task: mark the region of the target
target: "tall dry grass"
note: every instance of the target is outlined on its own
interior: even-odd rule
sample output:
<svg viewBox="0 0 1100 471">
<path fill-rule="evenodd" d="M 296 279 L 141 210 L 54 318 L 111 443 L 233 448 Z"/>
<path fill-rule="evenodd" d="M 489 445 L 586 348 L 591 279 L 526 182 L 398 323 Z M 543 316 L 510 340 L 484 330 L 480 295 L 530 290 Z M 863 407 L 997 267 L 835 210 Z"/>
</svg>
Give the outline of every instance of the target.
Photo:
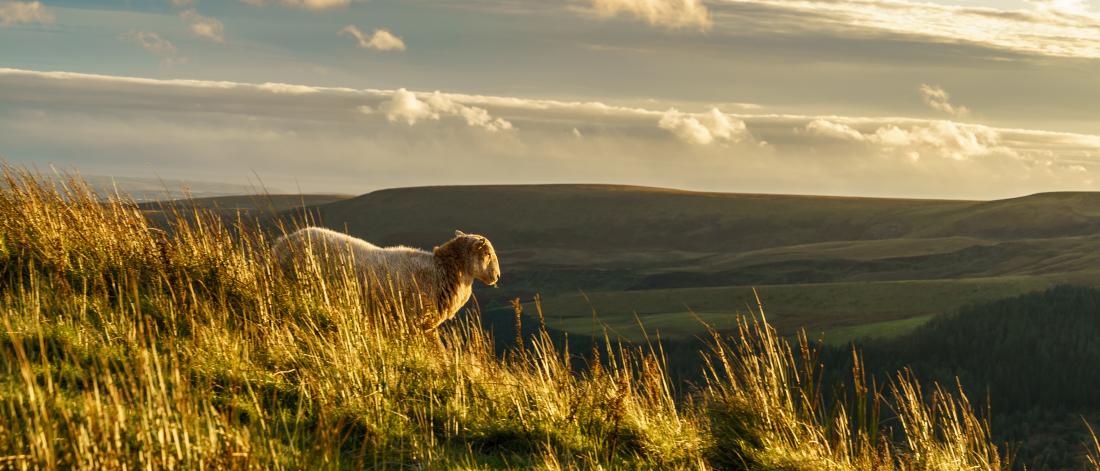
<svg viewBox="0 0 1100 471">
<path fill-rule="evenodd" d="M 659 345 L 637 348 L 607 341 L 600 362 L 578 374 L 577 358 L 557 347 L 545 330 L 525 348 L 500 359 L 475 319 L 446 328 L 441 345 L 411 329 L 418 309 L 390 296 L 393 279 L 363 282 L 339 260 L 317 260 L 305 255 L 288 271 L 271 262 L 269 237 L 253 223 L 241 220 L 229 227 L 216 215 L 199 212 L 176 213 L 168 233 L 152 229 L 137 206 L 120 197 L 103 201 L 76 178 L 58 186 L 20 169 L 6 168 L 0 201 L 0 466 L 16 469 L 414 468 L 429 469 L 539 468 L 544 469 L 1000 469 L 1009 467 L 962 392 L 926 389 L 902 374 L 885 391 L 856 370 L 849 394 L 826 400 L 813 350 L 805 338 L 792 345 L 764 322 L 743 321 L 735 336 L 714 335 L 705 384 L 686 394 L 674 394 Z"/>
</svg>

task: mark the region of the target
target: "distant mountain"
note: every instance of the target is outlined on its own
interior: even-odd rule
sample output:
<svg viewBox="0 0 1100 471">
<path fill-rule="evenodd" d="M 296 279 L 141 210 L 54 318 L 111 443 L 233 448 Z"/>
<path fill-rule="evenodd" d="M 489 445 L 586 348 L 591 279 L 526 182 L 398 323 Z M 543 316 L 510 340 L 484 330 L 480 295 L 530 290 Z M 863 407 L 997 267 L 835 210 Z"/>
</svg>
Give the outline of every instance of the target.
<svg viewBox="0 0 1100 471">
<path fill-rule="evenodd" d="M 352 195 L 336 194 L 246 194 L 242 195 L 201 197 L 160 201 L 141 202 L 137 205 L 144 210 L 160 210 L 174 208 L 189 208 L 212 209 L 223 211 L 283 211 L 310 208 L 349 199 Z"/>
<path fill-rule="evenodd" d="M 261 187 L 250 185 L 188 180 L 133 177 L 121 177 L 97 175 L 82 175 L 78 177 L 100 196 L 105 197 L 121 194 L 139 202 L 237 195 L 245 195 L 267 193 L 284 193 L 278 189 Z M 61 184 L 66 181 L 68 177 L 45 174 L 38 177 Z M 5 183 L 0 182 L 0 187 Z"/>
<path fill-rule="evenodd" d="M 235 221 L 238 217 L 251 216 L 263 221 L 285 215 L 303 215 L 309 212 L 307 208 L 323 205 L 351 198 L 351 195 L 331 194 L 249 194 L 245 195 L 221 196 L 140 202 L 138 206 L 153 223 L 163 227 L 176 214 L 188 215 L 196 209 L 213 211 L 222 215 L 229 221 Z"/>
</svg>

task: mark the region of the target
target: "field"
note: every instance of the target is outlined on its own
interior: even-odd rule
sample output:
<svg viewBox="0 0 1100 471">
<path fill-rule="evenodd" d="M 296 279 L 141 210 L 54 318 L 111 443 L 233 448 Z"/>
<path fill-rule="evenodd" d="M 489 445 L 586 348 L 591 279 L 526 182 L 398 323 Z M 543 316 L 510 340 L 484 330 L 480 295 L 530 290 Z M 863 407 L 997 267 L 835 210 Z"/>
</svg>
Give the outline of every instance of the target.
<svg viewBox="0 0 1100 471">
<path fill-rule="evenodd" d="M 15 469 L 706 469 L 812 470 L 1011 469 L 1010 455 L 991 441 L 989 429 L 962 391 L 922 385 L 900 374 L 887 392 L 871 386 L 857 367 L 847 382 L 851 395 L 827 398 L 821 391 L 813 346 L 780 337 L 769 325 L 743 321 L 736 335 L 711 338 L 704 382 L 686 390 L 671 383 L 661 351 L 607 342 L 593 362 L 556 347 L 544 329 L 500 357 L 476 320 L 451 323 L 437 340 L 412 328 L 421 312 L 377 290 L 365 290 L 344 262 L 325 267 L 309 256 L 284 270 L 272 264 L 268 236 L 260 226 L 225 227 L 221 213 L 198 210 L 169 222 L 170 232 L 152 228 L 141 208 L 127 201 L 103 201 L 76 180 L 62 194 L 25 173 L 7 169 L 7 188 L 0 193 L 0 461 Z M 879 419 L 888 412 L 896 425 L 884 428 Z"/>
<path fill-rule="evenodd" d="M 782 332 L 793 332 L 804 328 L 811 337 L 823 336 L 827 342 L 847 342 L 856 334 L 871 336 L 896 335 L 906 332 L 936 314 L 947 312 L 966 304 L 1000 299 L 1024 292 L 1040 290 L 1070 280 L 1059 276 L 1047 277 L 1008 277 L 981 279 L 768 285 L 755 288 L 767 310 L 769 322 Z M 736 326 L 737 317 L 756 309 L 756 300 L 752 287 L 732 287 L 688 288 L 586 293 L 549 298 L 542 302 L 549 326 L 571 332 L 586 333 L 593 329 L 593 312 L 597 313 L 596 333 L 601 334 L 605 325 L 613 335 L 640 341 L 643 335 L 633 314 L 637 315 L 650 335 L 657 331 L 667 339 L 705 334 L 703 322 L 715 329 L 726 330 Z"/>
</svg>

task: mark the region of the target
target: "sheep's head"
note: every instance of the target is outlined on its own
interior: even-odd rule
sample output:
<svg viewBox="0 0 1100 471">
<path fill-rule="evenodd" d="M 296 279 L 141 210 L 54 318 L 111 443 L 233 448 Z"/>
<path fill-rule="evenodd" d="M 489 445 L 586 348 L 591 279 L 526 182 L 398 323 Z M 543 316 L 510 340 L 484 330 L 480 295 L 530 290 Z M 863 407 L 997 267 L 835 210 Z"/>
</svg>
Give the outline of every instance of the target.
<svg viewBox="0 0 1100 471">
<path fill-rule="evenodd" d="M 455 231 L 455 238 L 436 250 L 437 255 L 443 247 L 451 247 L 463 265 L 466 272 L 476 279 L 490 286 L 495 286 L 501 275 L 497 255 L 490 241 L 483 236 L 474 234 L 467 234 L 460 231 Z"/>
</svg>

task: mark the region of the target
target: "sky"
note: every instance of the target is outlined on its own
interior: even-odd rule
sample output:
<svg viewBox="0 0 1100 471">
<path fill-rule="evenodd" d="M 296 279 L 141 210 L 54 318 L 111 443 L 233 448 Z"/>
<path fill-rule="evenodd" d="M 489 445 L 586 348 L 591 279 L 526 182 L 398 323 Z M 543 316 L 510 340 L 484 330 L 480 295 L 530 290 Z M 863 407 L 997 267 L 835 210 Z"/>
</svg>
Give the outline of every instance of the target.
<svg viewBox="0 0 1100 471">
<path fill-rule="evenodd" d="M 286 191 L 361 193 L 389 187 L 456 184 L 615 183 L 711 191 L 900 197 L 991 199 L 1048 191 L 1100 191 L 1100 0 L 67 0 L 0 0 L 0 160 L 19 165 L 77 171 L 83 174 L 260 184 Z"/>
</svg>

